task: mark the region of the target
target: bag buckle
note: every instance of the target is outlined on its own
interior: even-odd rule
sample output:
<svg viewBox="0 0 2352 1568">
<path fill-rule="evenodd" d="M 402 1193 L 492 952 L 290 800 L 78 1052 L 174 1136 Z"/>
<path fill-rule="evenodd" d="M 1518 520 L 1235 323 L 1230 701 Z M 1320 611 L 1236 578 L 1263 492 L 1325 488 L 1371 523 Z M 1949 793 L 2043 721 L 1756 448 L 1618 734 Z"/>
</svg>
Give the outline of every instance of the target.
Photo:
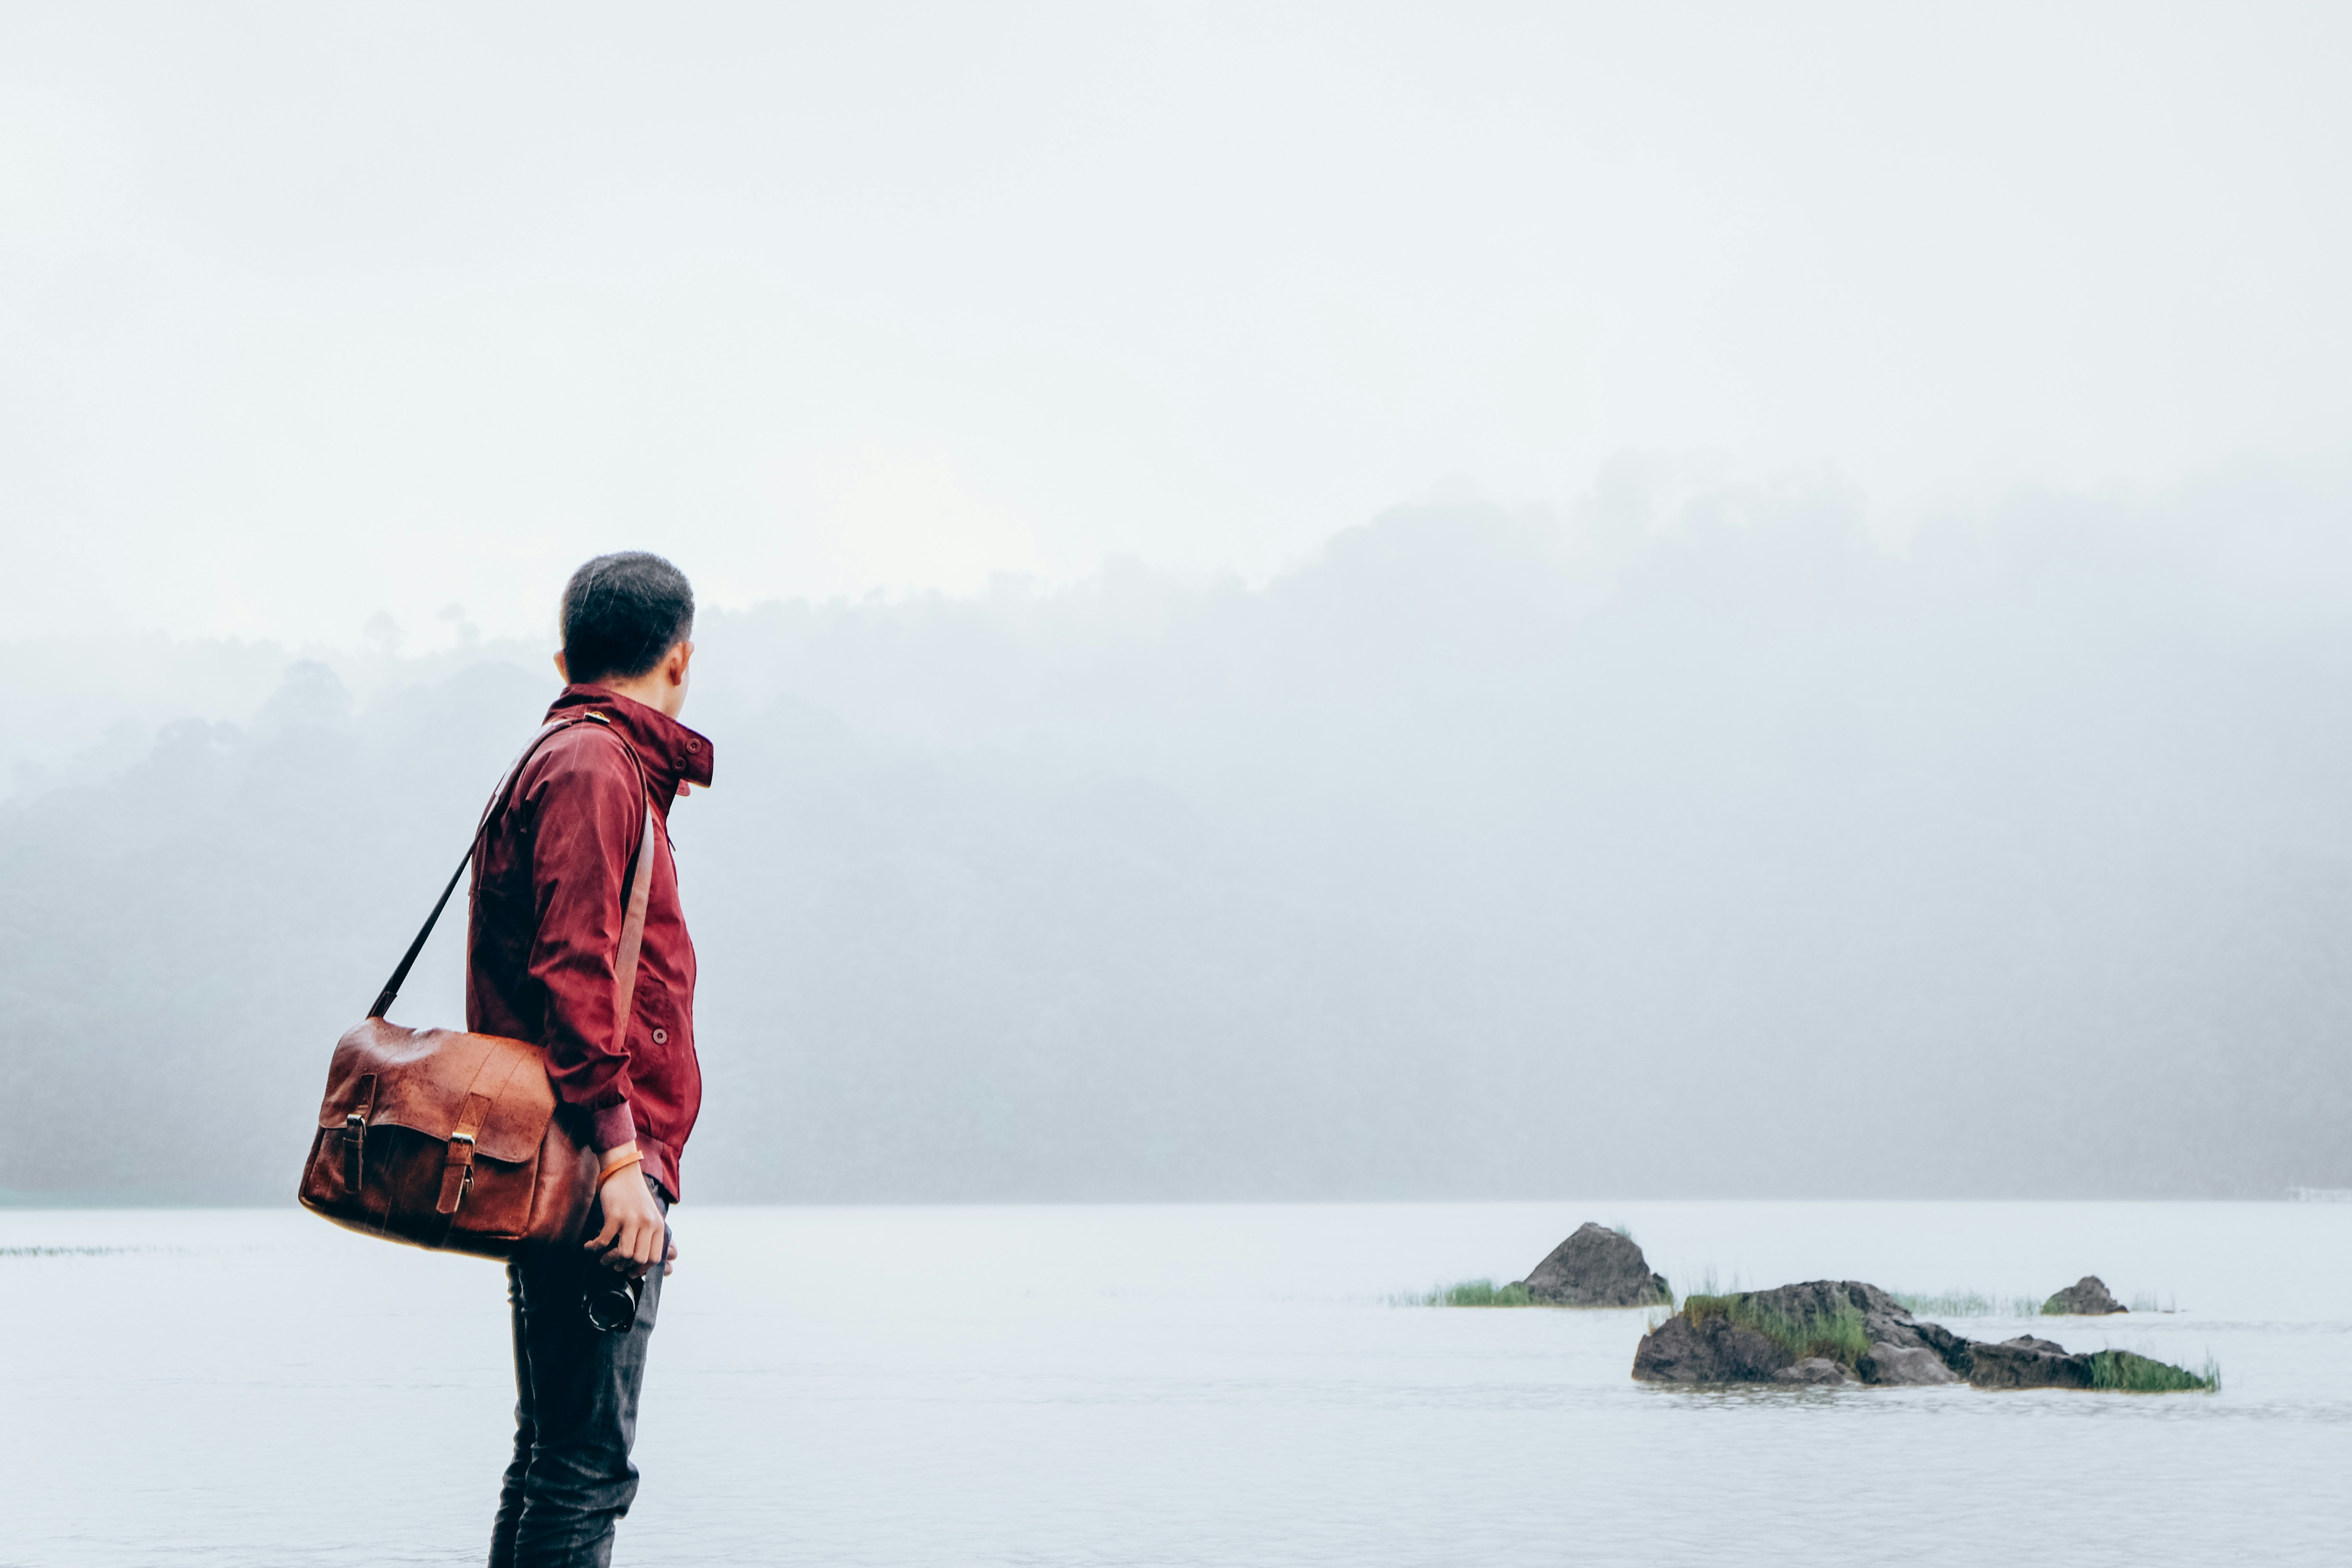
<svg viewBox="0 0 2352 1568">
<path fill-rule="evenodd" d="M 368 1118 L 373 1109 L 376 1088 L 375 1074 L 365 1074 L 359 1080 L 356 1110 L 347 1112 L 343 1131 L 345 1184 L 349 1193 L 357 1194 L 362 1186 L 364 1142 Z"/>
<path fill-rule="evenodd" d="M 470 1188 L 476 1138 L 470 1133 L 460 1131 L 453 1133 L 449 1140 L 441 1190 L 436 1211 L 443 1215 L 455 1215 Z"/>
</svg>

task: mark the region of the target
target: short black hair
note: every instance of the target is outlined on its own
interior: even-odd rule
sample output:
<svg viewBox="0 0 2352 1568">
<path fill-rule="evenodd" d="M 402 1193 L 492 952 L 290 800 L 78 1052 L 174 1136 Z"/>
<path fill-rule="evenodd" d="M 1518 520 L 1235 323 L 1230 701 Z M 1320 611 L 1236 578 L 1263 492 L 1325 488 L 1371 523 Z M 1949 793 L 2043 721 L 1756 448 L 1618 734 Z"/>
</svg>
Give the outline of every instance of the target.
<svg viewBox="0 0 2352 1568">
<path fill-rule="evenodd" d="M 674 646 L 691 635 L 696 609 L 688 579 L 666 559 L 646 552 L 623 552 L 594 557 L 572 575 L 562 596 L 561 632 L 568 681 L 585 684 L 614 678 L 633 679 L 652 672 Z"/>
</svg>

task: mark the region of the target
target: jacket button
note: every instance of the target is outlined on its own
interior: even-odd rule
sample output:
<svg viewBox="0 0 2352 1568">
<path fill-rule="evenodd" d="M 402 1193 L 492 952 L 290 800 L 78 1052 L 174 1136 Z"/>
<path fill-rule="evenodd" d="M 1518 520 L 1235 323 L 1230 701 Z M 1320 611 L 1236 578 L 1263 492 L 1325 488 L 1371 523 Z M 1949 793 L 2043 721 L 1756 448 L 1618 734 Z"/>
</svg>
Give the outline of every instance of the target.
<svg viewBox="0 0 2352 1568">
<path fill-rule="evenodd" d="M 668 1037 L 666 1029 L 656 1027 L 651 1034 L 651 1038 L 655 1044 L 666 1044 Z"/>
<path fill-rule="evenodd" d="M 699 742 L 693 740 L 688 740 L 686 743 L 686 748 L 689 752 L 699 751 Z"/>
</svg>

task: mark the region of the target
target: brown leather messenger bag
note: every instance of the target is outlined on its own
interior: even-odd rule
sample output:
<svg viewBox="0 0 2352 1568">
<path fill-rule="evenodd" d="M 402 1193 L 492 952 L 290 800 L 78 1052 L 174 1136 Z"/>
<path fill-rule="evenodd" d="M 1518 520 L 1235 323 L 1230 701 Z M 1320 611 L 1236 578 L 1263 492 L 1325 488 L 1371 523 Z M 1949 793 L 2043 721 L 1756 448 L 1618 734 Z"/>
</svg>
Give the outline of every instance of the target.
<svg viewBox="0 0 2352 1568">
<path fill-rule="evenodd" d="M 301 1205 L 338 1225 L 383 1238 L 436 1249 L 506 1258 L 527 1247 L 579 1238 L 593 1199 L 597 1156 L 561 1117 L 541 1047 L 526 1041 L 446 1029 L 409 1029 L 383 1018 L 530 756 L 548 739 L 583 719 L 553 721 L 536 734 L 494 791 L 468 851 L 365 1018 L 334 1047 L 317 1131 L 299 1192 Z M 615 963 L 614 1041 L 625 1047 L 650 889 L 654 817 L 635 751 L 615 735 L 637 770 L 647 811 L 628 892 Z"/>
</svg>

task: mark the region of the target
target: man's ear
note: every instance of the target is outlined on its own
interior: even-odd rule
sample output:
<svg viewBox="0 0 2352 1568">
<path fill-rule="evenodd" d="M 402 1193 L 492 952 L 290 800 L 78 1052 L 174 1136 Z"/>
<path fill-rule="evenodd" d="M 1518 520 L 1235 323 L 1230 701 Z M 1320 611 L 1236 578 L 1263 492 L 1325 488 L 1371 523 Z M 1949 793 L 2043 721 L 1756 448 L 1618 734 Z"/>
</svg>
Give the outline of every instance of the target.
<svg viewBox="0 0 2352 1568">
<path fill-rule="evenodd" d="M 684 684 L 695 646 L 690 639 L 681 639 L 671 650 L 665 662 L 664 673 L 672 686 Z"/>
<path fill-rule="evenodd" d="M 564 654 L 560 649 L 552 657 L 552 661 L 561 679 L 566 684 L 570 684 L 567 661 Z"/>
</svg>

